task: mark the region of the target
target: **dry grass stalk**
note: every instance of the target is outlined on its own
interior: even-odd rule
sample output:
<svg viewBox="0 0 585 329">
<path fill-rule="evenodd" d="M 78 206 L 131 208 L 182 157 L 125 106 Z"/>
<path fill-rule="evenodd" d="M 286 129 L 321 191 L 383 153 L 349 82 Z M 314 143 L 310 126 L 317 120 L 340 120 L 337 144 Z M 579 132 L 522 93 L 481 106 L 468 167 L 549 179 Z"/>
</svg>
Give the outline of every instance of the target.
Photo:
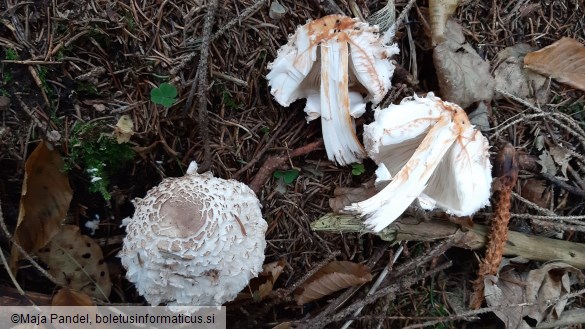
<svg viewBox="0 0 585 329">
<path fill-rule="evenodd" d="M 470 307 L 473 309 L 479 309 L 483 301 L 484 287 L 484 278 L 488 275 L 496 275 L 500 265 L 508 238 L 508 224 L 511 217 L 510 211 L 512 191 L 516 183 L 518 176 L 518 162 L 516 153 L 512 144 L 507 144 L 501 150 L 498 156 L 496 166 L 496 173 L 498 177 L 499 188 L 499 193 L 495 207 L 495 215 L 492 221 L 491 229 L 488 237 L 489 241 L 486 250 L 486 254 L 480 266 L 477 280 L 474 283 L 474 292 L 471 298 Z"/>
</svg>

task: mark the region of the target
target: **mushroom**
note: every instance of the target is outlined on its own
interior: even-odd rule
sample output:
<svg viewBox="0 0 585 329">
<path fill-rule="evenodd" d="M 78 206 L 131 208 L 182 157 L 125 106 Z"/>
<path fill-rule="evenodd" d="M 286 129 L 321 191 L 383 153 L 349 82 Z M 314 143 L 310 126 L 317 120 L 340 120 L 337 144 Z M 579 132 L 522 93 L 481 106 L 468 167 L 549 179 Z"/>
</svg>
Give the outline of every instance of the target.
<svg viewBox="0 0 585 329">
<path fill-rule="evenodd" d="M 366 100 L 378 105 L 389 89 L 394 67 L 388 59 L 399 51 L 396 45 L 388 46 L 384 44 L 378 33 L 378 28 L 348 17 L 339 15 L 330 15 L 310 22 L 298 28 L 295 34 L 290 37 L 288 43 L 279 49 L 277 57 L 268 67 L 271 71 L 266 75 L 272 94 L 278 103 L 286 107 L 299 98 L 307 98 L 305 109 L 308 122 L 321 116 L 323 138 L 328 158 L 342 165 L 360 161 L 366 153 L 356 135 L 354 119 L 361 116 L 365 112 Z M 366 93 L 366 99 L 361 95 Z"/>
<path fill-rule="evenodd" d="M 145 198 L 133 200 L 136 209 L 132 218 L 126 218 L 123 223 L 128 228 L 120 255 L 122 264 L 127 270 L 126 278 L 136 285 L 138 291 L 152 305 L 166 304 L 170 306 L 219 305 L 231 300 L 261 271 L 264 258 L 266 223 L 262 217 L 260 203 L 253 191 L 243 183 L 214 177 L 209 173 L 198 175 L 196 171 L 197 166 L 193 163 L 184 177 L 166 178 L 157 186 L 148 191 Z"/>
<path fill-rule="evenodd" d="M 488 152 L 489 146 L 487 139 L 471 125 L 465 111 L 455 104 L 444 101 L 430 93 L 424 98 L 417 97 L 404 99 L 400 105 L 392 105 L 384 110 L 376 109 L 374 122 L 364 127 L 364 142 L 369 156 L 380 166 L 376 174 L 383 179 L 391 179 L 379 193 L 368 199 L 348 206 L 345 210 L 361 214 L 366 217 L 366 225 L 375 231 L 380 231 L 393 222 L 417 198 L 420 206 L 427 210 L 438 208 L 457 216 L 469 216 L 489 203 L 490 191 L 492 178 Z"/>
</svg>

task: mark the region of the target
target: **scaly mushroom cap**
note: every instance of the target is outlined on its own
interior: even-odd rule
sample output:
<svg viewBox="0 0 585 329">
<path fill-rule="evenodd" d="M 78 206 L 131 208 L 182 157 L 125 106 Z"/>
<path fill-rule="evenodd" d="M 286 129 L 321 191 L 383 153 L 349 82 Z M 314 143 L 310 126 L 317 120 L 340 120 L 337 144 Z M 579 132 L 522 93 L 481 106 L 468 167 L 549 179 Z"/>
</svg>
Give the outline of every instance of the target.
<svg viewBox="0 0 585 329">
<path fill-rule="evenodd" d="M 126 218 L 127 232 L 120 255 L 123 266 L 127 269 L 127 277 L 152 306 L 164 303 L 170 305 L 220 305 L 231 300 L 261 271 L 264 258 L 266 223 L 261 214 L 259 201 L 253 191 L 243 183 L 214 177 L 209 173 L 199 175 L 195 173 L 182 177 L 165 179 L 157 186 L 151 189 L 144 198 L 133 200 L 136 208 L 133 218 Z"/>
<path fill-rule="evenodd" d="M 452 103 L 444 102 L 430 93 L 424 98 L 417 97 L 404 99 L 400 105 L 392 105 L 386 109 L 376 110 L 374 122 L 364 127 L 364 142 L 369 156 L 381 166 L 376 173 L 388 183 L 379 193 L 367 200 L 348 206 L 346 210 L 359 213 L 367 217 L 366 224 L 376 231 L 380 231 L 391 223 L 417 198 L 422 207 L 429 210 L 437 207 L 453 215 L 462 216 L 471 215 L 489 203 L 490 191 L 492 178 L 487 139 L 471 125 L 464 110 Z"/>
<path fill-rule="evenodd" d="M 365 111 L 366 102 L 371 101 L 375 104 L 379 103 L 390 88 L 394 67 L 388 59 L 399 51 L 396 45 L 386 46 L 380 38 L 377 26 L 370 26 L 355 19 L 339 15 L 331 15 L 310 22 L 298 28 L 295 34 L 289 37 L 289 42 L 279 49 L 277 58 L 268 67 L 270 71 L 267 76 L 272 95 L 282 106 L 288 106 L 294 101 L 301 98 L 307 98 L 305 110 L 308 122 L 321 116 L 324 141 L 329 160 L 334 160 L 343 165 L 358 161 L 366 155 L 356 135 L 353 119 L 362 115 Z M 361 96 L 366 93 L 366 100 Z"/>
</svg>

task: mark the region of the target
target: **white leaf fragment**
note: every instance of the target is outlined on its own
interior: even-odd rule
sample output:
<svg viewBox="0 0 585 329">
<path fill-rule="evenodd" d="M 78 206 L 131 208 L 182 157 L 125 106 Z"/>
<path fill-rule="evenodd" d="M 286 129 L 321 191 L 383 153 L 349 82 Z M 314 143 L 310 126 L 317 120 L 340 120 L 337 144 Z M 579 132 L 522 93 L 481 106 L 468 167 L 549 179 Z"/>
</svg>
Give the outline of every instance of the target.
<svg viewBox="0 0 585 329">
<path fill-rule="evenodd" d="M 489 146 L 487 139 L 471 125 L 464 110 L 452 103 L 444 102 L 430 93 L 424 98 L 415 97 L 406 99 L 399 105 L 392 105 L 388 108 L 376 110 L 374 122 L 364 127 L 364 142 L 369 156 L 380 165 L 384 165 L 389 174 L 379 170 L 385 178 L 392 174 L 392 180 L 377 194 L 371 198 L 351 205 L 345 209 L 366 216 L 366 224 L 375 231 L 380 231 L 398 218 L 414 200 L 418 198 L 421 206 L 426 209 L 440 208 L 451 214 L 458 216 L 470 215 L 489 203 L 491 180 L 491 167 L 488 150 Z"/>
<path fill-rule="evenodd" d="M 386 46 L 380 38 L 377 26 L 370 26 L 355 19 L 339 15 L 330 15 L 300 26 L 290 38 L 288 43 L 279 49 L 277 57 L 268 67 L 270 71 L 267 76 L 272 95 L 280 105 L 289 106 L 293 101 L 303 98 L 307 99 L 305 110 L 308 122 L 321 116 L 324 142 L 329 159 L 343 165 L 360 161 L 366 154 L 355 133 L 354 118 L 361 116 L 365 111 L 366 101 L 371 101 L 375 104 L 379 103 L 390 88 L 394 67 L 388 59 L 399 52 L 396 45 Z"/>
</svg>

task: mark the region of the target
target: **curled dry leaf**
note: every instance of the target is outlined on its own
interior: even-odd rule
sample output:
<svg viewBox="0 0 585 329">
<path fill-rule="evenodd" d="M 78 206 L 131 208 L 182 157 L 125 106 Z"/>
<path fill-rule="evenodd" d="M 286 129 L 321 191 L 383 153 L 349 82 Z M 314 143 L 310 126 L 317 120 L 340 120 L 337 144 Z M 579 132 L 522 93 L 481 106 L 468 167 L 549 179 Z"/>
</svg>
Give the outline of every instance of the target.
<svg viewBox="0 0 585 329">
<path fill-rule="evenodd" d="M 107 264 L 104 262 L 102 250 L 93 239 L 80 233 L 79 227 L 72 225 L 64 225 L 61 230 L 51 241 L 46 247 L 40 249 L 38 253 L 40 259 L 48 265 L 50 273 L 60 282 L 62 286 L 81 292 L 98 299 L 103 300 L 107 300 L 111 290 L 111 283 Z"/>
<path fill-rule="evenodd" d="M 553 262 L 545 265 L 541 268 L 533 270 L 528 273 L 520 273 L 509 267 L 504 267 L 498 277 L 494 276 L 487 276 L 484 281 L 485 285 L 485 297 L 489 307 L 495 307 L 503 305 L 513 305 L 527 303 L 534 305 L 519 307 L 506 307 L 493 311 L 504 323 L 507 328 L 528 328 L 533 327 L 542 322 L 559 318 L 567 303 L 566 299 L 557 301 L 552 307 L 545 301 L 565 296 L 570 293 L 571 279 L 572 275 L 575 283 L 585 281 L 585 276 L 576 267 L 560 262 Z M 527 320 L 531 323 L 528 326 Z"/>
<path fill-rule="evenodd" d="M 546 83 L 547 79 L 541 75 L 529 70 L 524 67 L 524 56 L 529 52 L 535 49 L 528 44 L 522 43 L 514 46 L 505 48 L 497 54 L 493 64 L 493 73 L 495 80 L 495 85 L 497 90 L 501 90 L 534 103 L 546 103 L 548 97 L 547 92 Z M 496 98 L 500 99 L 504 97 L 501 93 L 496 93 Z"/>
<path fill-rule="evenodd" d="M 331 294 L 340 290 L 353 286 L 362 284 L 372 280 L 372 276 L 369 269 L 366 265 L 345 261 L 333 261 L 319 270 L 302 284 L 295 292 L 294 297 L 298 305 L 304 304 Z"/>
<path fill-rule="evenodd" d="M 575 39 L 564 37 L 556 42 L 540 50 L 529 53 L 524 57 L 524 63 L 526 68 L 533 70 L 543 75 L 554 79 L 560 82 L 585 91 L 585 46 Z"/>
<path fill-rule="evenodd" d="M 285 260 L 281 258 L 281 260 L 263 265 L 263 271 L 256 277 L 251 279 L 247 287 L 239 294 L 237 298 L 240 299 L 252 298 L 256 301 L 260 301 L 270 295 L 273 290 L 274 284 L 283 271 L 286 264 Z"/>
<path fill-rule="evenodd" d="M 438 44 L 445 41 L 444 35 L 447 22 L 450 17 L 458 7 L 459 0 L 429 0 L 429 17 L 431 28 L 432 40 L 434 44 Z"/>
<path fill-rule="evenodd" d="M 372 185 L 373 186 L 367 186 L 352 188 L 339 187 L 334 190 L 334 197 L 329 199 L 329 204 L 334 213 L 338 213 L 342 211 L 345 207 L 350 205 L 353 203 L 360 202 L 374 196 L 377 192 L 376 188 Z"/>
<path fill-rule="evenodd" d="M 63 171 L 64 163 L 61 157 L 51 144 L 46 142 L 41 142 L 35 149 L 27 160 L 25 167 L 25 175 L 22 188 L 18 221 L 13 240 L 20 245 L 26 252 L 34 252 L 43 247 L 59 232 L 61 224 L 66 216 L 72 196 L 72 190 L 70 186 L 67 174 Z M 10 266 L 13 272 L 17 272 L 17 263 L 23 257 L 17 247 L 13 245 L 10 260 Z"/>
<path fill-rule="evenodd" d="M 521 196 L 526 199 L 545 209 L 549 207 L 549 205 L 551 198 L 551 192 L 547 190 L 547 187 L 545 181 L 533 178 L 529 178 L 523 183 L 521 191 Z"/>
<path fill-rule="evenodd" d="M 433 59 L 436 70 L 443 99 L 456 103 L 464 109 L 473 103 L 481 100 L 490 101 L 493 96 L 495 83 L 494 79 L 490 73 L 490 67 L 489 63 L 482 59 L 477 53 L 465 40 L 461 26 L 452 20 L 448 20 L 444 35 L 446 40 L 435 47 L 433 54 Z"/>
<path fill-rule="evenodd" d="M 122 115 L 119 119 L 114 129 L 113 134 L 119 144 L 129 142 L 130 138 L 134 133 L 134 125 L 132 120 L 129 115 Z"/>
<path fill-rule="evenodd" d="M 80 292 L 67 288 L 61 288 L 53 297 L 52 302 L 52 306 L 91 306 L 95 305 L 91 297 L 84 293 Z"/>
</svg>

